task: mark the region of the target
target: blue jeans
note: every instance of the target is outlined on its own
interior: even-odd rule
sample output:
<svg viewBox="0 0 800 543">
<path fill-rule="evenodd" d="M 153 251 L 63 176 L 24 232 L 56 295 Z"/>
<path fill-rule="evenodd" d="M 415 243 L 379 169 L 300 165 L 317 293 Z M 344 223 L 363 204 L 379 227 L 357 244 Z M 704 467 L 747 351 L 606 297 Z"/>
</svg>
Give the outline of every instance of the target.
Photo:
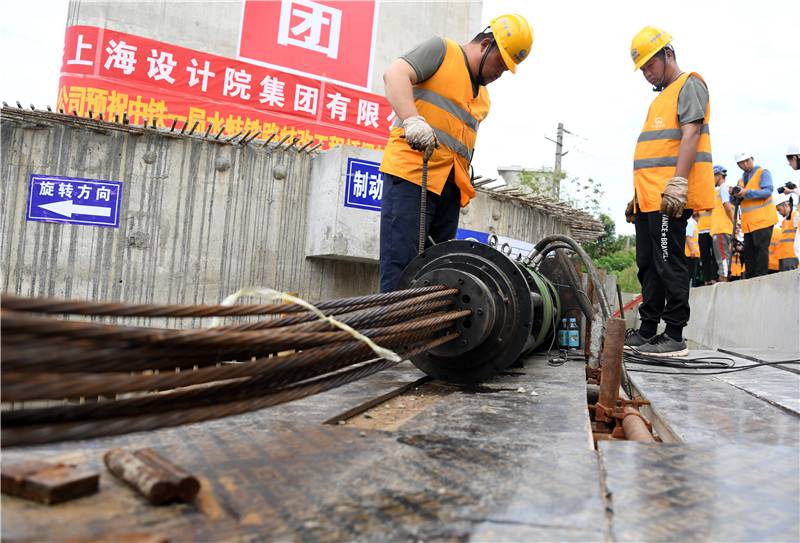
<svg viewBox="0 0 800 543">
<path fill-rule="evenodd" d="M 421 187 L 399 177 L 384 173 L 382 198 L 380 236 L 380 292 L 389 292 L 397 289 L 399 280 L 403 270 L 418 255 L 419 224 Z M 426 246 L 430 246 L 430 236 L 437 244 L 454 238 L 457 230 L 460 206 L 460 190 L 453 180 L 452 171 L 440 195 L 427 191 L 426 216 Z"/>
</svg>

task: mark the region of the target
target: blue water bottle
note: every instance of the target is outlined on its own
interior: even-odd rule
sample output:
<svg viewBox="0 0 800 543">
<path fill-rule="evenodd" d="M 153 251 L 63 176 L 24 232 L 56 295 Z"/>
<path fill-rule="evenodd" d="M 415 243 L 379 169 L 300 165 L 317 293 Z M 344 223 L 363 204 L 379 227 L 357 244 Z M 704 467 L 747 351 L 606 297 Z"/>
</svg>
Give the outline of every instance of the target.
<svg viewBox="0 0 800 543">
<path fill-rule="evenodd" d="M 567 329 L 567 341 L 569 349 L 575 349 L 579 348 L 580 344 L 580 335 L 578 325 L 575 317 L 571 317 L 568 324 Z"/>
<path fill-rule="evenodd" d="M 558 347 L 561 349 L 567 349 L 569 341 L 568 338 L 568 318 L 562 318 L 560 326 L 558 330 Z"/>
</svg>

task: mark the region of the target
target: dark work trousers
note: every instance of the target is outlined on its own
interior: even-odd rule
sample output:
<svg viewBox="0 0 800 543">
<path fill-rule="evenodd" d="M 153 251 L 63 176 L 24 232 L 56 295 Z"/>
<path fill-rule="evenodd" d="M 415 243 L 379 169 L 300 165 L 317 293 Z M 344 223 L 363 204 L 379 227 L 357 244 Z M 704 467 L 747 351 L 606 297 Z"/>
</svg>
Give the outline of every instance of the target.
<svg viewBox="0 0 800 543">
<path fill-rule="evenodd" d="M 684 250 L 687 220 L 692 214 L 690 210 L 686 210 L 681 218 L 672 218 L 658 212 L 638 213 L 635 220 L 636 238 L 636 258 L 638 269 L 638 278 L 642 287 L 642 301 L 639 311 L 642 323 L 640 330 L 641 335 L 649 337 L 655 334 L 659 321 L 663 319 L 666 324 L 666 334 L 675 339 L 681 339 L 683 329 L 687 323 L 690 315 L 689 300 L 689 280 L 687 259 Z"/>
<path fill-rule="evenodd" d="M 769 274 L 769 248 L 773 229 L 773 225 L 744 234 L 744 250 L 745 278 L 751 278 Z"/>
<path fill-rule="evenodd" d="M 712 280 L 716 281 L 718 277 L 718 271 L 715 257 L 713 251 L 713 241 L 710 233 L 700 233 L 698 237 L 699 247 L 700 253 L 702 274 L 704 282 L 712 281 Z"/>
<path fill-rule="evenodd" d="M 381 293 L 396 290 L 402 272 L 418 253 L 420 202 L 421 190 L 420 186 L 398 177 L 384 173 L 381 213 L 380 238 L 380 289 Z M 456 236 L 460 206 L 460 190 L 453 180 L 453 172 L 446 182 L 441 195 L 428 191 L 426 206 L 426 246 L 430 245 L 429 235 L 437 243 L 452 239 Z"/>
</svg>

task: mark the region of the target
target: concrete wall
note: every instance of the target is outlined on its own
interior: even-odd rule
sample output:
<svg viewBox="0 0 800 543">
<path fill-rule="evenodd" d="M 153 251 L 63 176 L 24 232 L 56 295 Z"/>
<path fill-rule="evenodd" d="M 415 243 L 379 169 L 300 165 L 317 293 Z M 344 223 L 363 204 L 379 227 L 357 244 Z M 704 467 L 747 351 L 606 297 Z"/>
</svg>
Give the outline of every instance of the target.
<svg viewBox="0 0 800 543">
<path fill-rule="evenodd" d="M 88 25 L 108 28 L 231 58 L 236 58 L 242 16 L 243 2 L 239 0 L 228 0 L 185 2 L 170 0 L 146 1 L 122 1 L 70 0 L 67 25 Z M 382 74 L 390 62 L 418 43 L 434 35 L 452 38 L 462 43 L 468 41 L 489 22 L 481 21 L 482 1 L 440 0 L 435 2 L 377 1 L 378 12 L 370 91 L 383 95 Z"/>
<path fill-rule="evenodd" d="M 684 332 L 687 339 L 695 344 L 713 349 L 730 347 L 751 348 L 762 347 L 781 351 L 800 352 L 800 269 L 751 279 L 690 289 L 691 318 Z"/>
<path fill-rule="evenodd" d="M 293 151 L 268 151 L 259 145 L 226 144 L 221 141 L 44 112 L 4 108 L 0 114 L 0 202 L 0 238 L 2 242 L 0 289 L 19 295 L 101 300 L 122 300 L 132 303 L 215 303 L 243 286 L 264 286 L 295 292 L 314 301 L 377 291 L 377 264 L 327 258 L 305 258 L 309 223 L 330 224 L 342 206 L 343 158 L 350 155 L 379 160 L 379 156 L 362 156 L 363 148 L 338 148 L 314 157 Z M 26 221 L 29 175 L 38 174 L 123 181 L 120 228 L 112 228 Z M 460 226 L 534 242 L 547 234 L 569 232 L 561 219 L 508 198 L 481 193 L 462 213 Z M 369 237 L 359 241 L 377 257 L 379 212 L 360 211 L 364 227 L 352 228 L 353 217 L 340 216 L 344 235 Z M 328 184 L 337 194 L 336 198 L 319 198 Z M 329 206 L 326 210 L 309 204 L 318 200 Z M 324 167 L 335 162 L 340 170 Z M 355 257 L 344 250 L 342 257 Z"/>
<path fill-rule="evenodd" d="M 208 141 L 198 137 L 171 137 L 159 132 L 57 115 L 3 108 L 0 125 L 2 139 L 0 177 L 2 259 L 0 284 L 2 291 L 29 296 L 49 296 L 96 300 L 121 300 L 134 303 L 214 303 L 243 286 L 265 286 L 297 292 L 314 300 L 361 294 L 377 289 L 376 265 L 305 259 L 303 251 L 311 161 L 310 155 Z M 29 178 L 32 173 L 122 181 L 124 186 L 119 229 L 25 221 Z"/>
</svg>

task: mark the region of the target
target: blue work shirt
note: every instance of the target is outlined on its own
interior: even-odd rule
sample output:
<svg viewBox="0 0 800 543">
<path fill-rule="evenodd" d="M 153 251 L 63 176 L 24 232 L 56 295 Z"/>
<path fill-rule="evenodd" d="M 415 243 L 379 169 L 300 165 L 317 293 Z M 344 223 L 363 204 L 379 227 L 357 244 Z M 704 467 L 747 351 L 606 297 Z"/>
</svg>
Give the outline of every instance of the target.
<svg viewBox="0 0 800 543">
<path fill-rule="evenodd" d="M 773 186 L 770 172 L 766 169 L 762 169 L 762 172 L 760 182 L 760 190 L 751 190 L 745 195 L 744 199 L 765 199 L 772 195 L 773 190 Z M 743 176 L 742 179 L 745 187 L 747 185 L 752 176 L 760 166 L 755 165 L 751 172 L 743 172 Z"/>
</svg>

